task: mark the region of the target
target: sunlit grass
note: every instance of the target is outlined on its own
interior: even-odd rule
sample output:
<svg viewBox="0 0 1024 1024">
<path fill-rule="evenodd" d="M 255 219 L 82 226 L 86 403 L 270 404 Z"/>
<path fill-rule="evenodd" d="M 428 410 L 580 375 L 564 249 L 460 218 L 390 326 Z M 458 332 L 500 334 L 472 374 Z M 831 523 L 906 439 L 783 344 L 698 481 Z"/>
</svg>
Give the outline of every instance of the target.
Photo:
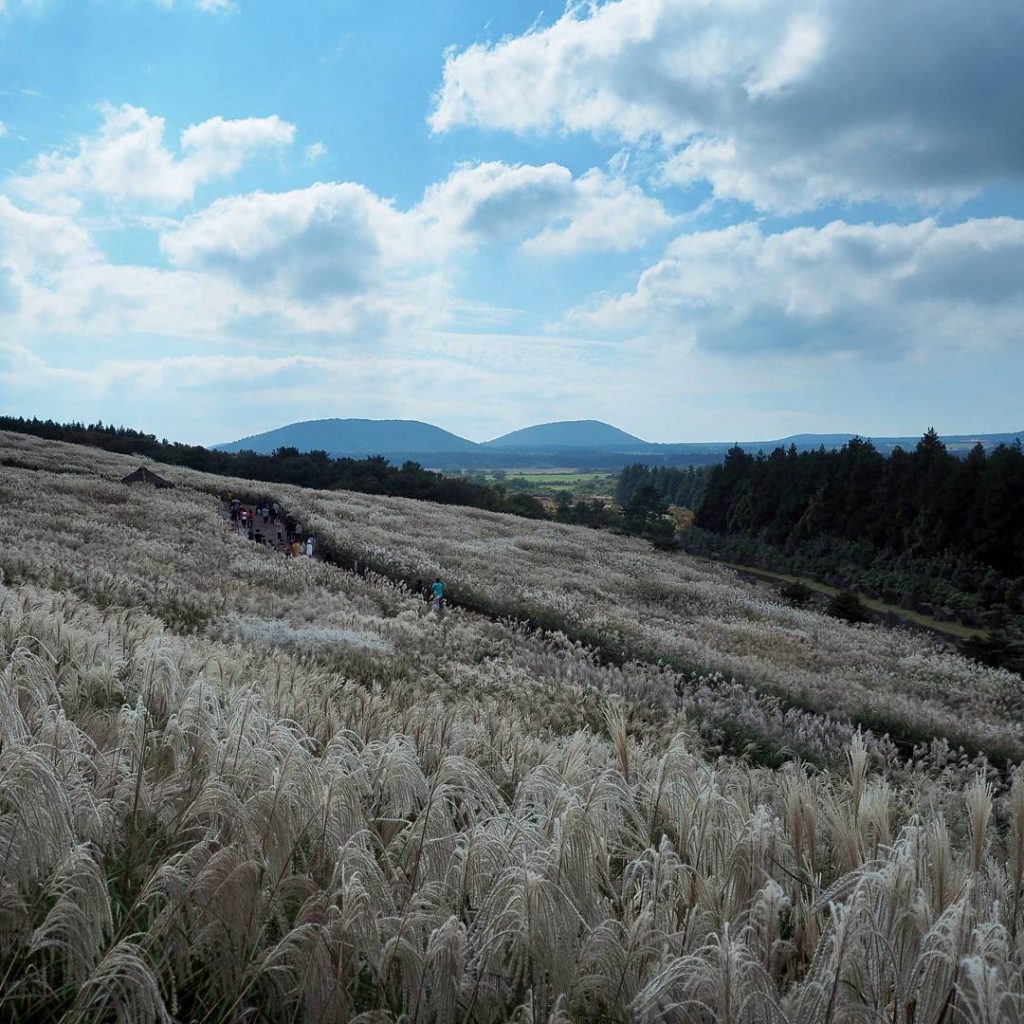
<svg viewBox="0 0 1024 1024">
<path fill-rule="evenodd" d="M 168 493 L 119 485 L 132 460 L 4 435 L 0 442 L 23 463 L 72 473 L 0 468 L 0 489 L 10 536 L 0 559 L 0 1019 L 88 1021 L 714 1021 L 1015 1022 L 1024 990 L 1024 780 L 1012 771 L 977 777 L 984 765 L 939 744 L 914 758 L 851 724 L 859 706 L 940 738 L 965 725 L 993 744 L 1014 741 L 1015 694 L 999 690 L 1010 678 L 936 651 L 920 638 L 846 625 L 765 602 L 727 572 L 652 553 L 633 541 L 463 509 L 277 487 L 275 493 L 324 543 L 389 571 L 364 577 L 309 559 L 285 559 L 230 532 L 214 490 L 264 487 L 167 469 L 179 487 Z M 454 606 L 441 624 L 395 579 L 441 573 L 455 595 L 489 606 L 487 616 Z M 742 739 L 815 754 L 816 767 L 794 758 L 772 770 L 739 755 Z M 654 662 L 695 652 L 708 660 L 704 677 Z M 773 683 L 824 705 L 815 715 L 766 692 Z M 500 617 L 518 611 L 546 616 L 547 634 Z M 623 653 L 615 660 L 577 642 L 576 629 Z M 723 663 L 748 670 L 734 683 L 712 671 Z M 851 698 L 875 681 L 870 706 Z"/>
</svg>

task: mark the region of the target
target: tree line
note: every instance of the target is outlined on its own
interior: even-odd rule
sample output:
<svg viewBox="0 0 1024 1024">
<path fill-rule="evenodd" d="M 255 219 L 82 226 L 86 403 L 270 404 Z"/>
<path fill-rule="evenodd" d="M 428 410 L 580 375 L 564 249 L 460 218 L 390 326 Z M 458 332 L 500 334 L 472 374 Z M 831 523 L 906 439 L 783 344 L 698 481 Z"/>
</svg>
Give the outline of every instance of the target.
<svg viewBox="0 0 1024 1024">
<path fill-rule="evenodd" d="M 323 489 L 345 489 L 359 492 L 421 499 L 447 504 L 465 505 L 534 518 L 548 518 L 544 505 L 528 494 L 509 494 L 501 486 L 449 476 L 423 468 L 419 463 L 408 461 L 397 467 L 381 455 L 360 459 L 332 457 L 323 451 L 300 452 L 296 447 L 281 447 L 270 455 L 247 451 L 232 453 L 175 442 L 121 426 L 75 423 L 64 424 L 49 420 L 0 416 L 0 430 L 29 434 L 48 439 L 86 445 L 220 475 Z"/>
<path fill-rule="evenodd" d="M 855 438 L 837 450 L 797 451 L 795 447 L 753 455 L 736 446 L 708 473 L 704 495 L 696 513 L 696 526 L 716 533 L 757 535 L 782 548 L 824 536 L 920 558 L 961 557 L 1012 578 L 1024 576 L 1024 454 L 1020 442 L 1000 445 L 988 454 L 979 443 L 963 460 L 949 453 L 934 430 L 929 430 L 911 452 L 898 447 L 886 458 L 868 441 Z"/>
<path fill-rule="evenodd" d="M 987 451 L 979 444 L 964 459 L 951 454 L 931 429 L 911 451 L 898 448 L 884 456 L 867 440 L 853 439 L 838 450 L 799 451 L 793 446 L 752 454 L 735 445 L 718 466 L 680 469 L 634 465 L 621 472 L 616 493 L 622 513 L 619 529 L 647 538 L 658 547 L 671 547 L 725 561 L 818 580 L 882 598 L 889 603 L 972 626 L 1020 628 L 1024 623 L 1024 452 L 1019 441 Z M 679 531 L 667 513 L 671 505 L 683 505 L 694 511 L 694 525 Z"/>
<path fill-rule="evenodd" d="M 615 490 L 616 502 L 624 509 L 633 504 L 638 494 L 646 487 L 652 488 L 664 505 L 674 505 L 691 509 L 698 508 L 702 500 L 712 466 L 692 466 L 678 468 L 638 463 L 627 467 L 620 473 Z"/>
</svg>

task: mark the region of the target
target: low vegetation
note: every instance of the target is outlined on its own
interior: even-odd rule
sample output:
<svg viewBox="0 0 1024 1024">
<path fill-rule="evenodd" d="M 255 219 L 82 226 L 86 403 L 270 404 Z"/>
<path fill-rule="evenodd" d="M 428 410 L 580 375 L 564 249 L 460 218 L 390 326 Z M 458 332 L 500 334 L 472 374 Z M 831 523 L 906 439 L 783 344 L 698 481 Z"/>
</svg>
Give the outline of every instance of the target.
<svg viewBox="0 0 1024 1024">
<path fill-rule="evenodd" d="M 177 487 L 163 491 L 117 483 L 136 463 L 113 454 L 4 434 L 0 487 L 11 542 L 0 549 L 0 1015 L 14 1021 L 531 1021 L 930 1022 L 1017 1021 L 1024 1005 L 1024 778 L 1012 763 L 971 760 L 978 749 L 1023 759 L 1018 680 L 937 650 L 920 637 L 842 622 L 761 599 L 733 575 L 630 539 L 474 510 L 280 485 L 273 493 L 339 564 L 357 556 L 373 570 L 362 577 L 327 562 L 285 558 L 232 532 L 222 514 L 224 488 L 245 498 L 263 485 L 157 466 Z M 442 622 L 401 581 L 440 574 L 455 602 Z M 916 750 L 857 724 L 871 717 L 922 739 Z M 960 734 L 973 737 L 968 753 L 947 742 Z"/>
</svg>

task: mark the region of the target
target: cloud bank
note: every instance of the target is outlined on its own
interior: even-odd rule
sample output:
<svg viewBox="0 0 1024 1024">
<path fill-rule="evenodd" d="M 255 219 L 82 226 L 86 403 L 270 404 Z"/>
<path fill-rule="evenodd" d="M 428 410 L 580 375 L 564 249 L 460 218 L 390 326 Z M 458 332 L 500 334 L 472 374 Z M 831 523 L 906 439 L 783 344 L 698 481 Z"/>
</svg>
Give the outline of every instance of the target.
<svg viewBox="0 0 1024 1024">
<path fill-rule="evenodd" d="M 642 273 L 633 291 L 574 310 L 566 319 L 569 327 L 616 333 L 650 333 L 722 355 L 781 352 L 867 354 L 889 358 L 930 352 L 933 358 L 952 352 L 975 352 L 1020 343 L 1024 309 L 1024 221 L 1005 217 L 971 220 L 944 228 L 930 219 L 907 225 L 831 223 L 821 228 L 802 227 L 767 235 L 754 223 L 680 236 L 668 246 L 663 258 Z"/>
<path fill-rule="evenodd" d="M 751 0 L 713 5 L 697 0 L 619 0 L 592 5 L 573 5 L 553 25 L 493 44 L 478 44 L 448 55 L 429 123 L 437 133 L 468 125 L 523 133 L 582 132 L 631 144 L 652 139 L 665 150 L 662 182 L 679 186 L 705 179 L 718 197 L 745 201 L 767 210 L 796 211 L 831 200 L 891 199 L 924 203 L 952 202 L 997 181 L 1024 181 L 1024 134 L 1020 129 L 1024 68 L 1019 51 L 1024 34 L 1024 7 L 1015 0 L 991 0 L 982 7 L 925 0 Z"/>
</svg>

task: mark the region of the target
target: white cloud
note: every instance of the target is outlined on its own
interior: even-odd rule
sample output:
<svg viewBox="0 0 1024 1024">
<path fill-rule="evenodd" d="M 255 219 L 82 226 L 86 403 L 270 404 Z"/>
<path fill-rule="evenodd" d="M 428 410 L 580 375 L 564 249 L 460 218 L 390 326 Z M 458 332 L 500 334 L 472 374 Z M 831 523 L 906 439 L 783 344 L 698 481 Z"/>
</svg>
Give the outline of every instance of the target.
<svg viewBox="0 0 1024 1024">
<path fill-rule="evenodd" d="M 448 267 L 457 252 L 483 245 L 520 242 L 526 251 L 561 254 L 592 250 L 632 248 L 673 223 L 660 204 L 635 187 L 595 169 L 576 179 L 567 168 L 554 164 L 535 166 L 492 163 L 460 167 L 441 183 L 428 187 L 421 202 L 405 212 L 355 183 L 323 183 L 284 193 L 255 193 L 221 199 L 161 233 L 161 247 L 175 267 L 231 278 L 246 288 L 314 304 L 385 288 L 405 285 Z"/>
<path fill-rule="evenodd" d="M 23 287 L 35 283 L 52 284 L 68 267 L 93 265 L 102 259 L 87 232 L 65 217 L 23 211 L 0 194 L 0 266 L 8 283 L 8 299 L 13 300 Z"/>
<path fill-rule="evenodd" d="M 306 162 L 311 164 L 316 162 L 322 158 L 327 154 L 327 147 L 323 142 L 319 141 L 307 146 L 304 151 L 304 155 Z"/>
<path fill-rule="evenodd" d="M 647 195 L 636 185 L 627 184 L 622 178 L 611 177 L 593 168 L 576 181 L 576 200 L 560 223 L 545 228 L 524 243 L 523 250 L 560 255 L 586 251 L 626 251 L 634 248 L 674 225 L 674 220 L 659 202 Z"/>
<path fill-rule="evenodd" d="M 228 276 L 253 289 L 271 288 L 301 300 L 312 301 L 357 293 L 372 288 L 385 274 L 419 261 L 419 254 L 410 233 L 410 219 L 360 185 L 349 183 L 317 185 L 285 193 L 256 193 L 219 200 L 207 208 L 186 218 L 178 228 L 161 235 L 161 246 L 174 265 Z"/>
<path fill-rule="evenodd" d="M 428 187 L 418 210 L 424 223 L 435 227 L 453 244 L 470 244 L 496 242 L 523 237 L 564 213 L 574 199 L 573 177 L 568 169 L 558 164 L 509 166 L 498 161 L 458 167 L 446 180 Z"/>
<path fill-rule="evenodd" d="M 991 0 L 982 15 L 969 5 L 918 0 L 756 0 L 711 4 L 698 0 L 619 0 L 571 7 L 553 25 L 490 45 L 476 45 L 448 55 L 430 124 L 437 132 L 468 124 L 524 132 L 571 131 L 631 142 L 652 138 L 673 155 L 665 167 L 664 181 L 680 184 L 699 178 L 709 180 L 718 196 L 748 201 L 764 208 L 788 210 L 811 207 L 830 199 L 892 198 L 930 203 L 962 197 L 997 181 L 1024 179 L 1019 115 L 1024 86 L 1024 63 L 1018 58 L 1024 33 L 1024 7 L 1016 0 Z"/>
<path fill-rule="evenodd" d="M 102 107 L 103 123 L 97 135 L 80 137 L 75 153 L 54 152 L 39 155 L 28 173 L 9 178 L 7 186 L 31 202 L 65 211 L 77 209 L 84 196 L 100 196 L 121 202 L 133 200 L 173 207 L 191 199 L 199 184 L 235 173 L 260 150 L 291 144 L 295 127 L 276 116 L 231 120 L 215 117 L 186 129 L 180 137 L 182 156 L 178 157 L 164 146 L 165 119 L 150 115 L 142 107 Z"/>
<path fill-rule="evenodd" d="M 416 211 L 419 219 L 437 229 L 440 247 L 518 241 L 527 252 L 565 255 L 583 251 L 633 249 L 674 222 L 659 202 L 636 187 L 594 168 L 576 179 L 566 167 L 554 163 L 538 166 L 491 162 L 457 168 L 446 180 L 430 187 Z"/>
<path fill-rule="evenodd" d="M 672 345 L 687 344 L 721 354 L 790 352 L 894 355 L 980 351 L 1019 343 L 1024 307 L 1024 220 L 995 218 L 942 227 L 930 219 L 907 225 L 853 225 L 838 221 L 819 229 L 804 227 L 766 236 L 754 223 L 682 236 L 670 244 L 663 258 L 643 273 L 633 291 L 574 311 L 567 320 L 570 326 L 655 336 Z"/>
<path fill-rule="evenodd" d="M 0 121 L 0 138 L 6 137 L 9 133 L 9 128 L 4 122 Z"/>
</svg>

